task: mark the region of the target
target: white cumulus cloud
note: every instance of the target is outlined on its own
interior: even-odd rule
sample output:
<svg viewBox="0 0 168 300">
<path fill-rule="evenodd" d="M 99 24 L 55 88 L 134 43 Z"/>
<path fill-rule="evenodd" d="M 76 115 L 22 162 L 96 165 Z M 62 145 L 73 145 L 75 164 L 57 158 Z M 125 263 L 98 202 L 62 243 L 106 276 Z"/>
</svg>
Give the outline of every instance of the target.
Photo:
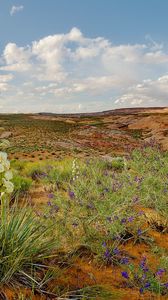
<svg viewBox="0 0 168 300">
<path fill-rule="evenodd" d="M 23 10 L 24 8 L 24 6 L 22 5 L 16 6 L 14 5 L 11 7 L 10 14 L 12 16 L 17 13 Z"/>
<path fill-rule="evenodd" d="M 68 33 L 55 34 L 44 37 L 29 44 L 20 46 L 15 43 L 8 43 L 0 56 L 0 75 L 1 95 L 6 106 L 6 110 L 15 106 L 24 111 L 36 111 L 43 110 L 60 111 L 59 106 L 61 107 L 61 111 L 87 111 L 125 106 L 153 106 L 168 105 L 168 51 L 164 45 L 160 45 L 151 40 L 142 44 L 121 44 L 117 45 L 105 38 L 101 37 L 90 38 L 84 35 L 77 27 L 71 29 Z"/>
<path fill-rule="evenodd" d="M 6 92 L 10 87 L 11 86 L 7 83 L 13 79 L 13 75 L 11 74 L 0 74 L 0 93 L 2 92 Z"/>
</svg>

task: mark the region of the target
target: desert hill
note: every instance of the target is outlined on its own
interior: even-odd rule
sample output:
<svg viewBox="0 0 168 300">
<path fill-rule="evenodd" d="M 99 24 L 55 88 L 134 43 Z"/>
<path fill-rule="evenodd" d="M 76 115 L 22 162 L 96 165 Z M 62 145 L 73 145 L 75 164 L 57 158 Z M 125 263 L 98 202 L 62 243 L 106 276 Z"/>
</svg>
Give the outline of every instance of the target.
<svg viewBox="0 0 168 300">
<path fill-rule="evenodd" d="M 0 115 L 0 137 L 9 139 L 11 143 L 11 147 L 9 150 L 11 158 L 20 158 L 18 157 L 37 159 L 57 158 L 73 154 L 80 156 L 114 154 L 121 155 L 126 153 L 128 149 L 132 149 L 141 146 L 144 142 L 148 142 L 153 138 L 159 143 L 164 150 L 168 150 L 168 107 L 159 108 L 161 107 L 149 108 L 129 108 L 106 111 L 102 112 L 75 114 L 60 114 L 50 113 L 28 114 L 9 114 Z"/>
</svg>

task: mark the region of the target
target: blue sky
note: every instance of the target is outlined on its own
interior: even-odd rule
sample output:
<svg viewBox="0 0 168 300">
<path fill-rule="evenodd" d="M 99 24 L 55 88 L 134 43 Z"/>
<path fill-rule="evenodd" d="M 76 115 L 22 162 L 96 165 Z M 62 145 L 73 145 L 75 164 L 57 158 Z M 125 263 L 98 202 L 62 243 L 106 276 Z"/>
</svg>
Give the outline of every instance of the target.
<svg viewBox="0 0 168 300">
<path fill-rule="evenodd" d="M 64 112 L 75 112 L 96 111 L 121 107 L 148 106 L 168 106 L 168 21 L 167 17 L 168 5 L 168 0 L 44 0 L 0 0 L 0 111 L 5 112 L 34 112 L 41 111 Z"/>
</svg>

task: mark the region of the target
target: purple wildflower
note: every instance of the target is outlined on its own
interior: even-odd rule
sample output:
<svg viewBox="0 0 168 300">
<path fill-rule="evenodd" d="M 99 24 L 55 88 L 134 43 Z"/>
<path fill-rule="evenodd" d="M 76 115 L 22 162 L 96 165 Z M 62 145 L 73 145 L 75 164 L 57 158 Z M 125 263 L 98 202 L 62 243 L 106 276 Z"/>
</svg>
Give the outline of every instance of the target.
<svg viewBox="0 0 168 300">
<path fill-rule="evenodd" d="M 121 272 L 121 274 L 123 275 L 121 276 L 127 279 L 129 279 L 129 275 L 128 274 L 126 271 Z"/>
<path fill-rule="evenodd" d="M 168 282 L 163 284 L 164 286 L 164 287 L 168 288 Z"/>
<path fill-rule="evenodd" d="M 58 205 L 54 205 L 53 207 L 56 213 L 57 212 L 59 211 L 59 206 Z"/>
<path fill-rule="evenodd" d="M 108 246 L 107 245 L 106 242 L 103 242 L 102 245 L 104 247 Z"/>
<path fill-rule="evenodd" d="M 146 274 L 144 273 L 141 278 L 141 279 L 143 282 L 146 278 Z M 143 270 L 144 270 L 144 269 L 143 268 Z"/>
<path fill-rule="evenodd" d="M 54 198 L 54 194 L 53 193 L 49 193 L 51 194 L 48 194 L 48 198 L 50 199 Z"/>
<path fill-rule="evenodd" d="M 122 218 L 121 220 L 121 224 L 127 223 L 125 222 L 127 221 L 126 218 Z"/>
<path fill-rule="evenodd" d="M 69 191 L 69 196 L 72 200 L 75 196 L 75 195 L 73 191 Z"/>
<path fill-rule="evenodd" d="M 48 206 L 52 206 L 52 205 L 51 201 L 48 201 L 47 204 Z"/>
<path fill-rule="evenodd" d="M 127 265 L 129 263 L 129 259 L 127 257 L 123 257 L 120 261 L 121 264 Z"/>
<path fill-rule="evenodd" d="M 144 289 L 141 287 L 139 291 L 141 295 L 143 293 Z"/>
<path fill-rule="evenodd" d="M 143 270 L 144 272 L 148 272 L 149 270 L 150 269 L 146 266 L 144 266 Z"/>
<path fill-rule="evenodd" d="M 120 254 L 120 250 L 118 248 L 114 248 L 113 251 L 114 254 L 116 255 Z"/>
<path fill-rule="evenodd" d="M 41 175 L 41 177 L 47 177 L 48 175 L 44 172 L 42 172 Z"/>
<path fill-rule="evenodd" d="M 90 209 L 94 209 L 94 205 L 91 203 L 87 205 L 87 208 Z"/>
<path fill-rule="evenodd" d="M 138 214 L 139 216 L 144 215 L 144 211 L 139 211 Z"/>
<path fill-rule="evenodd" d="M 144 178 L 142 176 L 141 178 L 137 176 L 135 176 L 134 180 L 137 184 L 141 184 Z"/>
<path fill-rule="evenodd" d="M 156 271 L 156 276 L 162 276 L 165 271 L 165 269 L 158 269 L 157 273 Z"/>
<path fill-rule="evenodd" d="M 145 266 L 146 262 L 146 257 L 144 256 L 140 262 L 139 266 L 142 268 Z"/>
<path fill-rule="evenodd" d="M 142 234 L 142 230 L 139 228 L 137 231 L 138 236 L 140 236 Z"/>
<path fill-rule="evenodd" d="M 141 269 L 145 272 L 148 272 L 149 270 L 148 266 L 146 264 L 146 257 L 143 257 L 139 265 Z"/>
<path fill-rule="evenodd" d="M 104 253 L 105 258 L 108 259 L 112 256 L 111 255 L 109 249 L 106 249 L 106 251 Z"/>
<path fill-rule="evenodd" d="M 146 282 L 144 288 L 149 288 L 151 286 L 150 282 Z"/>
<path fill-rule="evenodd" d="M 135 217 L 131 216 L 128 218 L 128 222 L 131 222 L 135 219 L 133 218 Z"/>
<path fill-rule="evenodd" d="M 137 182 L 138 182 L 138 176 L 135 176 L 134 181 Z"/>
</svg>

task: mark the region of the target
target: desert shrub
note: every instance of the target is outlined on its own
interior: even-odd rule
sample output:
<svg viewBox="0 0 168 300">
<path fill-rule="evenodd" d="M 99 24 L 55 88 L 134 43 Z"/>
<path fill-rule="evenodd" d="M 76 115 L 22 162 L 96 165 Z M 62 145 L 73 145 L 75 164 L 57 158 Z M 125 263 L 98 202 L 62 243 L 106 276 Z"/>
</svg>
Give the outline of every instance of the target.
<svg viewBox="0 0 168 300">
<path fill-rule="evenodd" d="M 63 220 L 62 225 L 66 228 L 64 237 L 69 241 L 69 245 L 86 245 L 98 258 L 102 257 L 106 261 L 113 260 L 117 248 L 128 240 L 136 242 L 152 242 L 146 229 L 144 229 L 145 219 L 143 207 L 152 207 L 157 210 L 167 218 L 167 176 L 168 172 L 167 165 L 167 154 L 161 153 L 158 148 L 144 147 L 144 149 L 134 150 L 125 162 L 126 167 L 122 167 L 120 172 L 114 168 L 109 168 L 105 162 L 99 159 L 88 160 L 84 162 L 76 160 L 75 165 L 71 160 L 66 166 L 69 171 L 71 166 L 71 177 L 66 179 L 66 190 L 57 189 L 49 202 L 48 215 L 48 219 L 52 215 L 53 220 L 63 216 Z M 51 177 L 54 172 L 58 175 L 58 170 L 53 167 Z M 61 168 L 59 171 L 62 177 Z M 54 176 L 54 182 L 57 178 Z M 76 166 L 79 162 L 79 167 Z"/>
<path fill-rule="evenodd" d="M 125 168 L 124 160 L 122 159 L 114 159 L 111 163 L 111 167 L 114 169 L 119 170 L 123 170 L 124 166 Z"/>
<path fill-rule="evenodd" d="M 155 209 L 157 211 L 167 219 L 168 213 L 167 199 L 168 191 L 168 184 L 167 180 L 168 168 L 168 154 L 162 152 L 156 147 L 145 147 L 140 150 L 134 150 L 131 155 L 131 159 L 127 162 L 130 168 L 129 175 L 129 180 L 131 184 L 132 193 L 137 196 L 137 202 L 143 206 Z"/>
<path fill-rule="evenodd" d="M 29 178 L 23 177 L 19 175 L 16 174 L 13 178 L 12 182 L 13 182 L 14 185 L 14 189 L 12 194 L 12 198 L 14 198 L 22 195 L 29 190 L 32 184 L 32 180 Z"/>
<path fill-rule="evenodd" d="M 47 175 L 44 171 L 42 167 L 41 166 L 37 166 L 36 168 L 36 164 L 34 167 L 29 170 L 28 176 L 32 178 L 34 180 L 39 180 Z"/>
<path fill-rule="evenodd" d="M 108 156 L 105 160 L 105 158 L 101 160 L 100 159 L 99 166 L 101 166 L 101 169 L 108 170 L 106 169 L 111 170 L 112 168 L 115 172 L 115 170 L 118 171 L 116 170 L 122 171 L 125 167 L 126 169 L 126 160 L 122 157 L 109 157 L 108 159 Z"/>
<path fill-rule="evenodd" d="M 52 166 L 54 167 L 50 169 L 49 174 L 49 181 L 52 182 L 56 182 L 64 183 L 70 180 L 72 175 L 72 160 L 70 159 L 65 159 L 65 160 L 57 162 L 58 163 Z"/>
<path fill-rule="evenodd" d="M 135 139 L 141 139 L 142 137 L 142 130 L 138 130 L 134 129 L 135 130 L 131 130 L 132 137 Z"/>
<path fill-rule="evenodd" d="M 20 161 L 16 160 L 11 160 L 11 168 L 15 170 L 15 171 L 19 171 L 20 174 L 23 170 L 24 170 L 26 162 L 25 164 L 25 161 L 19 160 Z"/>
<path fill-rule="evenodd" d="M 70 161 L 68 169 L 71 165 L 71 177 L 66 184 L 67 189 L 63 194 L 61 190 L 55 191 L 55 194 L 49 202 L 48 215 L 49 220 L 55 216 L 55 220 L 62 219 L 61 223 L 65 230 L 64 239 L 66 236 L 66 243 L 78 247 L 84 245 L 91 250 L 97 259 L 103 259 L 105 263 L 110 263 L 117 261 L 116 250 L 120 244 L 131 238 L 138 240 L 142 237 L 141 226 L 141 220 L 138 215 L 133 209 L 132 193 L 128 189 L 128 182 L 127 175 L 124 170 L 122 174 L 105 168 L 105 163 L 98 159 L 93 159 L 85 163 L 80 162 L 80 167 L 77 166 L 78 162 Z M 135 219 L 137 220 L 136 225 L 132 223 Z"/>
<path fill-rule="evenodd" d="M 49 172 L 48 182 L 49 180 L 52 183 L 56 182 L 60 183 L 64 183 L 66 181 L 70 178 L 71 174 L 67 169 L 62 169 L 61 171 L 61 168 L 57 167 L 53 169 Z"/>
</svg>

